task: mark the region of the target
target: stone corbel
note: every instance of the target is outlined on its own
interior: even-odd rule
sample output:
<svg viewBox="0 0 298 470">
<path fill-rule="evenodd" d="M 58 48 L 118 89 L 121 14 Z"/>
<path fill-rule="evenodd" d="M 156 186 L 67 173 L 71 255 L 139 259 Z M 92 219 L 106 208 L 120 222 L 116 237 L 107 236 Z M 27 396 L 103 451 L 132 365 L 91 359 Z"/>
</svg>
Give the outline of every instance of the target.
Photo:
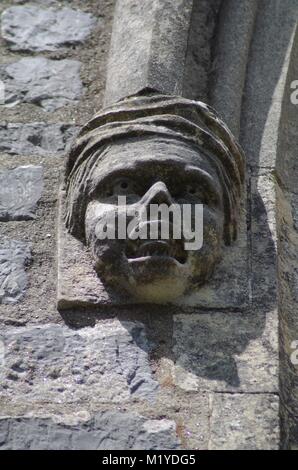
<svg viewBox="0 0 298 470">
<path fill-rule="evenodd" d="M 140 302 L 167 303 L 208 306 L 222 305 L 223 297 L 230 307 L 236 303 L 236 297 L 233 293 L 233 277 L 237 271 L 244 275 L 242 290 L 246 289 L 245 269 L 246 259 L 239 254 L 246 248 L 245 231 L 241 229 L 241 202 L 244 178 L 244 155 L 235 138 L 214 110 L 204 103 L 187 99 L 181 96 L 188 37 L 193 3 L 189 0 L 149 1 L 118 0 L 116 7 L 108 66 L 104 108 L 83 127 L 68 156 L 65 183 L 61 199 L 61 216 L 59 238 L 59 307 L 67 308 L 75 304 L 88 305 Z M 186 205 L 190 207 L 195 230 L 196 205 L 202 206 L 202 242 L 187 250 L 186 243 L 192 240 L 184 235 L 179 239 L 171 232 L 170 239 L 165 240 L 158 231 L 158 239 L 121 237 L 103 239 L 98 234 L 99 226 L 107 229 L 111 220 L 117 221 L 131 208 L 138 214 L 148 214 L 152 204 L 180 207 Z M 146 224 L 148 229 L 158 222 L 150 217 L 145 223 L 140 216 L 133 233 Z M 126 207 L 119 205 L 119 196 L 126 199 Z M 237 301 L 239 307 L 239 278 L 237 274 Z M 127 235 L 131 235 L 128 225 L 131 220 L 127 218 Z M 243 264 L 235 271 L 235 263 Z M 225 291 L 230 287 L 230 298 Z M 228 245 L 231 251 L 224 252 Z"/>
</svg>

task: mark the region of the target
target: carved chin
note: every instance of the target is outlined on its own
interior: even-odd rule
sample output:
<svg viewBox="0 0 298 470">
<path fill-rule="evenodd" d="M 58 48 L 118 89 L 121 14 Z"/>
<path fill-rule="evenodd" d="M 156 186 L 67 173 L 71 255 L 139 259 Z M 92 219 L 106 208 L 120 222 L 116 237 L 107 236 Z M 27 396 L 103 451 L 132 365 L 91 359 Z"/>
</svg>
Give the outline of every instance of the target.
<svg viewBox="0 0 298 470">
<path fill-rule="evenodd" d="M 162 303 L 168 302 L 184 294 L 187 288 L 192 269 L 191 257 L 188 252 L 183 250 L 180 241 L 173 240 L 169 241 L 146 241 L 140 242 L 139 240 L 132 243 L 128 242 L 121 246 L 120 244 L 98 244 L 94 247 L 93 252 L 96 262 L 95 268 L 99 276 L 108 284 L 112 285 L 116 289 L 120 287 L 125 289 L 131 296 L 143 302 Z"/>
<path fill-rule="evenodd" d="M 141 301 L 156 303 L 164 303 L 169 302 L 184 294 L 187 288 L 191 271 L 188 262 L 182 263 L 173 257 L 167 256 L 157 256 L 152 255 L 128 260 L 129 270 L 129 276 L 127 280 L 127 290 L 136 298 Z"/>
<path fill-rule="evenodd" d="M 219 243 L 209 244 L 199 251 L 190 251 L 184 250 L 181 240 L 129 241 L 123 242 L 97 242 L 93 248 L 93 252 L 96 262 L 96 270 L 101 279 L 116 289 L 123 289 L 140 302 L 157 303 L 168 303 L 182 296 L 193 288 L 203 284 L 209 279 L 220 256 Z"/>
</svg>

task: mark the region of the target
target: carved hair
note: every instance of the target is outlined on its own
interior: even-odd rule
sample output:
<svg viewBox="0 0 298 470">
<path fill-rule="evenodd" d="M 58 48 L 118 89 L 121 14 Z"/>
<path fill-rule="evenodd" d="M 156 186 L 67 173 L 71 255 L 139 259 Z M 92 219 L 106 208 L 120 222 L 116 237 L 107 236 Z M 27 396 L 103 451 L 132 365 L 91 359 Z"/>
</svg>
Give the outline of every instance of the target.
<svg viewBox="0 0 298 470">
<path fill-rule="evenodd" d="M 134 137 L 142 138 L 150 136 L 173 138 L 191 144 L 196 147 L 215 163 L 220 172 L 224 193 L 224 205 L 225 219 L 224 240 L 226 244 L 230 244 L 237 236 L 237 224 L 239 216 L 239 204 L 244 176 L 245 161 L 243 152 L 230 131 L 213 109 L 204 103 L 173 96 L 155 94 L 148 96 L 136 96 L 130 97 L 96 114 L 82 129 L 68 156 L 66 167 L 66 210 L 65 219 L 68 230 L 75 236 L 83 241 L 85 236 L 85 212 L 91 197 L 91 184 L 93 171 L 99 163 L 107 147 L 118 141 Z"/>
</svg>

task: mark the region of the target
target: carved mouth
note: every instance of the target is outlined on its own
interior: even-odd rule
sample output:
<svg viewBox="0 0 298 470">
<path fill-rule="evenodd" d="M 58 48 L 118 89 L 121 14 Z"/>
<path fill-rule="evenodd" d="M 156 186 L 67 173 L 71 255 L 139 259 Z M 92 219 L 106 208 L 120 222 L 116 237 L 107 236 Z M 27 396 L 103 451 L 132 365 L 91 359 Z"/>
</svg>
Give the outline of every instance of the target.
<svg viewBox="0 0 298 470">
<path fill-rule="evenodd" d="M 129 240 L 127 244 L 125 253 L 128 259 L 133 260 L 143 258 L 151 257 L 172 258 L 179 262 L 181 264 L 185 264 L 187 259 L 187 254 L 182 244 L 181 240 L 171 240 L 167 241 L 163 240 L 138 240 L 133 241 Z"/>
</svg>

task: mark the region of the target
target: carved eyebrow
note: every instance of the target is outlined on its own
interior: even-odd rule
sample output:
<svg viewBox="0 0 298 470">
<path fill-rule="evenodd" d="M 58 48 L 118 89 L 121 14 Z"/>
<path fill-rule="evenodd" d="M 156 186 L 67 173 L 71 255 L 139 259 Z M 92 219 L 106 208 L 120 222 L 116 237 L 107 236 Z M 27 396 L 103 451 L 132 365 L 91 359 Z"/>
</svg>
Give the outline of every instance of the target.
<svg viewBox="0 0 298 470">
<path fill-rule="evenodd" d="M 140 161 L 126 162 L 125 161 L 125 165 L 119 165 L 112 169 L 106 173 L 101 174 L 96 177 L 96 181 L 94 182 L 94 186 L 98 187 L 99 185 L 104 184 L 116 178 L 126 177 L 130 177 L 132 178 L 140 176 L 140 172 L 144 169 L 145 166 L 152 168 L 152 161 L 138 160 Z M 170 158 L 167 162 L 167 160 L 156 162 L 160 166 L 167 167 L 174 170 L 178 168 L 184 171 L 185 169 L 185 163 L 182 158 L 181 161 L 172 161 Z"/>
<path fill-rule="evenodd" d="M 221 192 L 212 175 L 206 171 L 197 167 L 191 166 L 187 166 L 185 170 L 186 174 L 187 175 L 192 177 L 196 176 L 194 177 L 199 181 L 203 182 L 204 186 L 206 186 L 207 187 L 209 192 L 213 193 L 220 199 L 222 195 Z"/>
<path fill-rule="evenodd" d="M 175 174 L 179 166 L 180 171 L 184 172 L 186 177 L 190 177 L 202 183 L 209 193 L 214 194 L 220 201 L 222 194 L 212 175 L 206 171 L 198 167 L 190 165 L 185 166 L 185 163 L 183 166 L 178 162 L 172 163 L 169 166 Z M 117 178 L 126 177 L 130 177 L 133 181 L 134 177 L 139 177 L 139 172 L 141 168 L 145 168 L 140 163 L 142 162 L 134 162 L 134 164 L 130 166 L 128 165 L 115 167 L 115 168 L 106 174 L 100 175 L 94 183 L 93 187 L 93 191 L 98 191 L 100 187 L 111 182 Z M 162 162 L 162 166 L 164 164 L 166 167 L 166 162 Z"/>
<path fill-rule="evenodd" d="M 128 178 L 130 177 L 133 181 L 135 176 L 137 176 L 137 170 L 136 168 L 128 167 L 118 167 L 106 173 L 102 174 L 98 176 L 93 180 L 91 194 L 98 191 L 103 186 L 111 182 L 111 183 L 117 178 Z"/>
</svg>

